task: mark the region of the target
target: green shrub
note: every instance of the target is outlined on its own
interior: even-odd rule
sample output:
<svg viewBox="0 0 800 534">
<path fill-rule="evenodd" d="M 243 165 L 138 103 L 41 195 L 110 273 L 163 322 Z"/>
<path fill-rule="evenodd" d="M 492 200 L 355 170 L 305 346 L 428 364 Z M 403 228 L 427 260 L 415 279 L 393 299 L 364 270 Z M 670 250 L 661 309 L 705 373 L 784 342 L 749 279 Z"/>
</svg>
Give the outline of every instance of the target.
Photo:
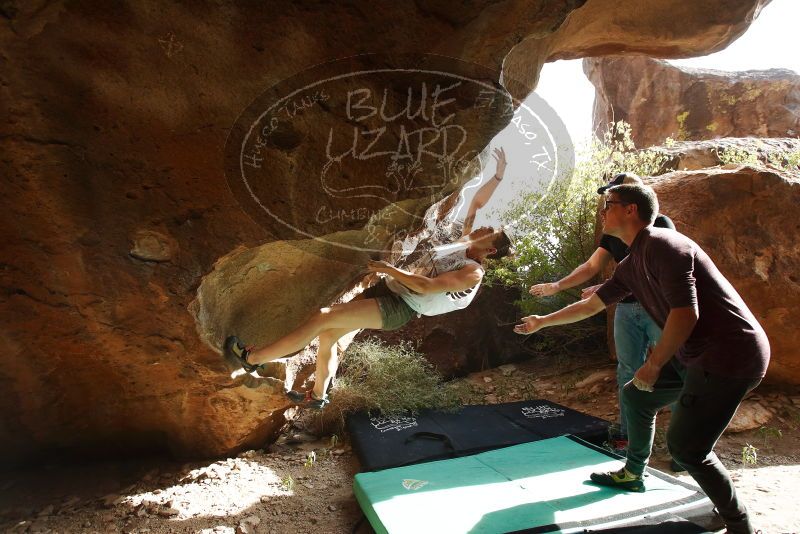
<svg viewBox="0 0 800 534">
<path fill-rule="evenodd" d="M 761 164 L 758 153 L 754 150 L 749 150 L 733 147 L 729 147 L 717 151 L 718 156 L 722 164 L 748 165 L 753 166 Z"/>
<path fill-rule="evenodd" d="M 763 445 L 765 449 L 768 445 L 768 441 L 772 438 L 782 438 L 783 436 L 782 432 L 779 428 L 763 426 L 759 428 L 759 433 L 763 439 Z"/>
<path fill-rule="evenodd" d="M 514 257 L 491 263 L 487 276 L 489 281 L 518 287 L 524 297 L 517 303 L 523 315 L 544 315 L 579 300 L 582 287 L 578 287 L 544 298 L 533 298 L 527 291 L 534 284 L 559 280 L 588 259 L 596 248 L 596 231 L 598 202 L 597 188 L 606 183 L 618 172 L 631 172 L 644 176 L 657 174 L 667 158 L 654 150 L 636 150 L 632 140 L 630 125 L 619 121 L 608 129 L 601 140 L 595 139 L 584 154 L 580 157 L 572 174 L 554 181 L 547 191 L 526 194 L 513 202 L 501 216 L 502 223 L 513 227 L 516 253 Z M 539 353 L 569 350 L 592 350 L 604 346 L 605 324 L 602 316 L 582 322 L 544 330 L 534 338 L 532 349 Z"/>
<path fill-rule="evenodd" d="M 753 466 L 757 465 L 758 461 L 758 449 L 749 443 L 742 447 L 742 463 L 746 468 L 748 465 Z"/>
<path fill-rule="evenodd" d="M 718 156 L 722 164 L 748 165 L 749 166 L 762 167 L 766 164 L 785 171 L 796 171 L 800 170 L 800 151 L 774 150 L 775 151 L 766 150 L 762 151 L 755 147 L 750 148 L 726 147 L 717 151 Z"/>
<path fill-rule="evenodd" d="M 295 486 L 295 482 L 293 478 L 290 474 L 287 474 L 282 477 L 280 485 L 284 491 L 293 491 Z"/>
<path fill-rule="evenodd" d="M 461 405 L 462 385 L 445 383 L 436 369 L 421 355 L 408 345 L 386 345 L 374 338 L 352 343 L 342 356 L 342 366 L 330 395 L 331 402 L 323 413 L 324 425 L 343 428 L 345 415 L 354 411 L 367 410 L 389 415 L 418 411 L 425 408 L 451 408 Z"/>
</svg>

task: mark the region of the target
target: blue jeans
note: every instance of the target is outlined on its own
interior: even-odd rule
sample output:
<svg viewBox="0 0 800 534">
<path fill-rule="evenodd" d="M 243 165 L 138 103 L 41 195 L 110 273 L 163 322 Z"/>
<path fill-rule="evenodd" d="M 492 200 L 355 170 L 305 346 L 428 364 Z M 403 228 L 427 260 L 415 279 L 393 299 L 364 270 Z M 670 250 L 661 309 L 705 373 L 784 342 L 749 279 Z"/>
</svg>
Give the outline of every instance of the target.
<svg viewBox="0 0 800 534">
<path fill-rule="evenodd" d="M 648 347 L 657 343 L 661 335 L 660 328 L 638 302 L 628 303 L 619 302 L 617 306 L 614 321 L 614 336 L 618 363 L 617 368 L 617 379 L 619 391 L 620 423 L 620 437 L 627 439 L 627 423 L 622 392 L 622 387 L 633 378 L 636 371 L 642 366 L 646 359 Z"/>
</svg>

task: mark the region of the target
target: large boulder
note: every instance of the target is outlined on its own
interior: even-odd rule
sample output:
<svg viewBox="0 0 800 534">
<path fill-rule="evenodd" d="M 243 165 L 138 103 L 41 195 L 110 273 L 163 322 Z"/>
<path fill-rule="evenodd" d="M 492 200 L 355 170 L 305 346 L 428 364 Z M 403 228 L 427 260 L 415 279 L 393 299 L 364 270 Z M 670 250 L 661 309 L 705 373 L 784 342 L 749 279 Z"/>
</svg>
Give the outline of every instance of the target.
<svg viewBox="0 0 800 534">
<path fill-rule="evenodd" d="M 221 361 L 218 346 L 225 333 L 235 332 L 258 344 L 274 340 L 353 287 L 360 279 L 365 258 L 379 254 L 398 231 L 414 232 L 429 205 L 455 192 L 470 176 L 477 155 L 508 120 L 508 96 L 497 82 L 502 78 L 515 97 L 533 89 L 542 62 L 560 57 L 644 51 L 657 55 L 704 54 L 725 46 L 743 32 L 764 0 L 714 0 L 701 3 L 684 0 L 588 0 L 481 2 L 258 4 L 131 2 L 3 2 L 0 8 L 0 89 L 7 118 L 0 124 L 1 224 L 0 379 L 0 455 L 6 465 L 47 451 L 169 449 L 181 456 L 226 454 L 273 437 L 284 422 L 281 392 L 296 375 L 277 365 L 261 380 L 230 379 Z M 381 132 L 372 122 L 374 104 L 360 100 L 357 117 L 343 112 L 349 94 L 379 96 L 388 87 L 389 107 L 403 105 L 410 83 L 442 83 L 441 64 L 448 57 L 470 62 L 459 71 L 500 96 L 495 107 L 475 106 L 474 87 L 457 88 L 448 103 L 467 137 L 449 172 L 397 165 L 389 172 L 361 150 L 348 170 L 340 164 L 348 154 L 346 135 Z M 335 74 L 344 68 L 348 73 L 381 72 L 358 86 Z M 391 79 L 409 61 L 395 54 L 436 53 Z M 291 100 L 278 100 L 321 80 L 333 84 Z M 373 196 L 354 207 L 340 199 L 357 190 Z M 230 170 L 241 171 L 246 164 L 259 181 L 231 180 Z M 333 68 L 305 69 L 344 56 Z M 422 195 L 409 189 L 410 184 L 434 188 Z M 269 100 L 281 118 L 262 113 Z M 326 146 L 340 155 L 321 160 Z M 393 53 L 391 58 L 362 55 L 368 52 Z M 432 116 L 410 118 L 409 127 Z M 318 193 L 320 176 L 328 196 Z"/>
<path fill-rule="evenodd" d="M 800 75 L 787 69 L 775 69 L 760 71 L 726 72 L 674 66 L 664 61 L 641 56 L 584 58 L 584 70 L 595 87 L 594 131 L 604 131 L 614 121 L 625 121 L 631 125 L 634 144 L 639 147 L 662 145 L 668 137 L 677 140 L 702 140 L 723 137 L 797 137 L 800 133 Z"/>
<path fill-rule="evenodd" d="M 800 249 L 796 244 L 800 229 L 796 211 L 800 203 L 800 174 L 771 168 L 729 165 L 721 167 L 691 171 L 676 171 L 652 178 L 651 184 L 657 192 L 662 211 L 672 218 L 678 230 L 697 242 L 709 255 L 724 275 L 737 290 L 766 331 L 771 345 L 772 358 L 766 379 L 774 383 L 800 384 L 800 332 L 796 326 L 800 321 L 800 310 L 797 305 L 800 300 Z"/>
<path fill-rule="evenodd" d="M 681 58 L 704 55 L 721 50 L 745 32 L 767 1 L 715 0 L 700 2 L 687 2 L 682 0 L 589 0 L 581 8 L 571 11 L 560 26 L 551 32 L 530 33 L 509 53 L 504 63 L 504 71 L 512 81 L 510 91 L 516 96 L 535 84 L 542 64 L 549 61 L 613 55 L 641 55 L 662 58 Z"/>
<path fill-rule="evenodd" d="M 773 418 L 773 413 L 759 402 L 751 400 L 745 400 L 739 406 L 734 417 L 726 428 L 726 432 L 732 433 L 741 432 L 758 429 L 766 425 Z"/>
</svg>

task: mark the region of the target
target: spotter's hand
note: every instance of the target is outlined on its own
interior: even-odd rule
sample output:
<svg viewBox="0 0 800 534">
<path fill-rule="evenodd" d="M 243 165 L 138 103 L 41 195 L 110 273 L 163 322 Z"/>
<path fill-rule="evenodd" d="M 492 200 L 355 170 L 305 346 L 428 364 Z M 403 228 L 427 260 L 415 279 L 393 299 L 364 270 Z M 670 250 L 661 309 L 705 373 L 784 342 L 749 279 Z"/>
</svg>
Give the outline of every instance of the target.
<svg viewBox="0 0 800 534">
<path fill-rule="evenodd" d="M 558 285 L 555 283 L 544 283 L 531 286 L 529 293 L 534 296 L 539 297 L 543 297 L 550 296 L 554 295 L 559 292 Z"/>
<path fill-rule="evenodd" d="M 602 285 L 603 284 L 600 284 L 591 286 L 588 287 L 583 289 L 581 295 L 581 299 L 584 300 L 592 296 Z"/>
<path fill-rule="evenodd" d="M 648 358 L 645 363 L 636 372 L 631 382 L 632 382 L 634 386 L 643 391 L 651 392 L 654 391 L 654 386 L 660 374 L 661 368 L 654 364 L 650 358 L 653 349 L 651 345 L 648 349 Z"/>
<path fill-rule="evenodd" d="M 541 316 L 532 315 L 522 319 L 522 322 L 514 327 L 514 332 L 522 335 L 531 334 L 545 327 L 544 321 Z"/>
</svg>

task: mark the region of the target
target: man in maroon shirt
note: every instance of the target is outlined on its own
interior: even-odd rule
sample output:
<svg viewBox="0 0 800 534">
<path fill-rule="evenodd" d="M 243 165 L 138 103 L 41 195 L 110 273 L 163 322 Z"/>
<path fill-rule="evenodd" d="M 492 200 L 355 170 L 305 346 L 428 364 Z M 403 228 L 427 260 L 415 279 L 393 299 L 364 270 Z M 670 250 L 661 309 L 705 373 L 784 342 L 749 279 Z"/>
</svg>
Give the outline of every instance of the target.
<svg viewBox="0 0 800 534">
<path fill-rule="evenodd" d="M 740 296 L 696 243 L 676 231 L 651 227 L 659 205 L 654 191 L 647 186 L 621 185 L 608 189 L 603 214 L 604 233 L 618 237 L 630 247 L 630 254 L 618 266 L 613 276 L 592 296 L 546 316 L 527 316 L 514 330 L 521 334 L 530 334 L 546 327 L 576 322 L 593 315 L 632 293 L 663 330 L 660 340 L 651 350 L 645 363 L 623 389 L 629 431 L 629 447 L 625 466 L 617 472 L 591 474 L 592 482 L 633 491 L 645 491 L 642 476 L 650 455 L 658 410 L 676 402 L 666 437 L 673 458 L 688 471 L 716 506 L 730 532 L 753 533 L 745 507 L 738 499 L 730 477 L 712 450 L 743 399 L 764 377 L 769 360 L 769 344 L 765 333 Z"/>
</svg>

